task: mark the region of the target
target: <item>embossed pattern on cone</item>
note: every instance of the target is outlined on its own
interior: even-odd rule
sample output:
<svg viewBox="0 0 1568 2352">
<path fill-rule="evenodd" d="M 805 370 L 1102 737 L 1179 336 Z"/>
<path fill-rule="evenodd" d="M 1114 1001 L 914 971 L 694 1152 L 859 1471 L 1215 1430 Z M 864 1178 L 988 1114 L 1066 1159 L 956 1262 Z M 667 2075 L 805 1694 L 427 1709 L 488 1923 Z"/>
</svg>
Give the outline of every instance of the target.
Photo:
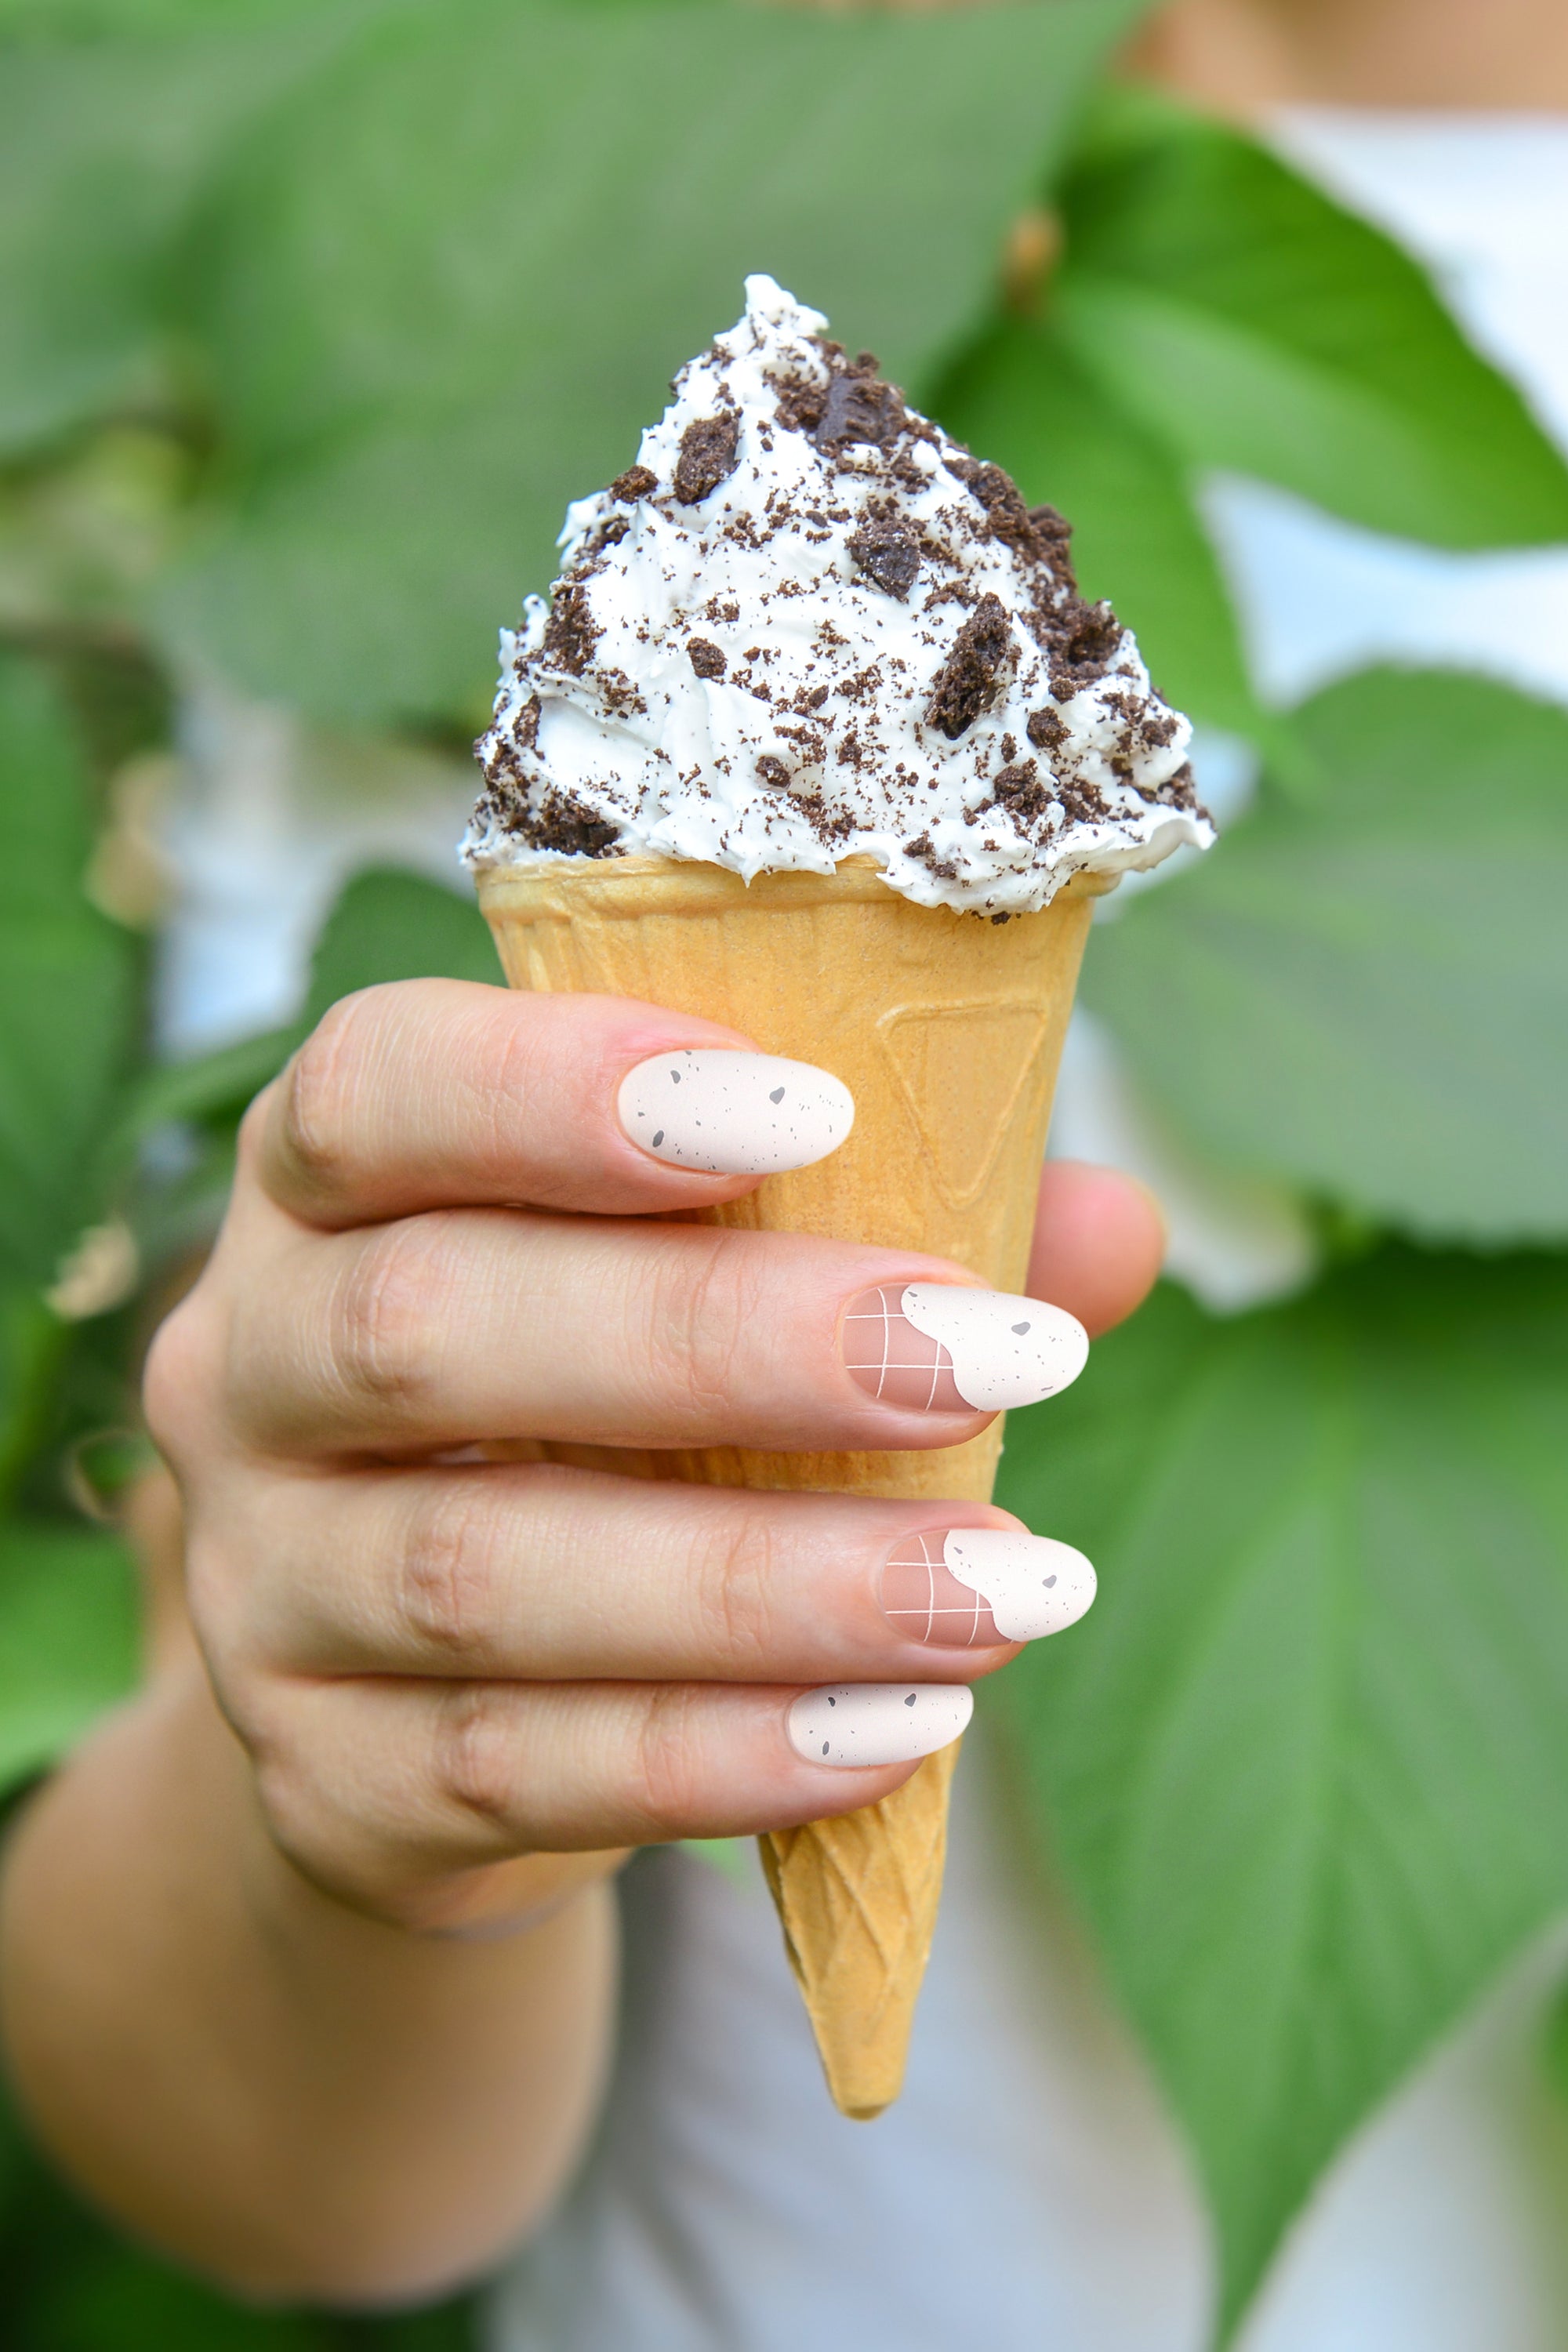
<svg viewBox="0 0 1568 2352">
<path fill-rule="evenodd" d="M 768 1052 L 826 1067 L 852 1089 L 857 1115 L 848 1140 L 824 1162 L 766 1179 L 751 1196 L 700 1213 L 704 1223 L 816 1234 L 952 1257 L 1005 1293 L 1024 1286 L 1050 1103 L 1096 885 L 1085 877 L 1043 909 L 1000 925 L 899 898 L 868 862 L 847 860 L 834 875 L 763 874 L 748 886 L 717 866 L 640 858 L 490 869 L 478 876 L 480 902 L 512 987 L 629 996 L 732 1026 Z M 953 1746 L 923 1761 L 902 1789 L 881 1803 L 759 1842 L 834 2098 L 847 2115 L 871 2116 L 896 2096 L 939 1904 Z M 524 1441 L 490 1452 L 703 1484 L 988 1501 L 1003 1439 L 1000 1421 L 964 1445 L 921 1453 L 778 1453 L 728 1447 L 659 1452 Z"/>
<path fill-rule="evenodd" d="M 840 2110 L 852 2119 L 870 2120 L 899 2096 L 916 2002 L 930 1948 L 942 1892 L 951 1781 L 959 1741 L 921 1761 L 908 1782 L 880 1803 L 833 1819 L 765 1835 L 759 1840 L 763 1866 L 784 1928 L 786 1949 L 808 2011 L 829 2088 Z"/>
</svg>

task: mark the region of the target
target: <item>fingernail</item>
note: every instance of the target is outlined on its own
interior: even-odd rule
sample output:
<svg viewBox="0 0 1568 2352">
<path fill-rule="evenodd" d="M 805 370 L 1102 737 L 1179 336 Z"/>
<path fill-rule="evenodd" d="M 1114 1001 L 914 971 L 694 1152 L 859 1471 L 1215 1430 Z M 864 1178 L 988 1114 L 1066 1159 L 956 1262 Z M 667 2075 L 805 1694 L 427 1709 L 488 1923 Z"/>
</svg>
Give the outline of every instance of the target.
<svg viewBox="0 0 1568 2352">
<path fill-rule="evenodd" d="M 635 1066 L 623 1079 L 616 1098 L 621 1128 L 633 1141 L 662 1161 L 706 1173 L 760 1175 L 802 1168 L 826 1157 L 847 1138 L 855 1115 L 854 1098 L 841 1081 L 815 1066 L 760 1054 L 724 1049 L 698 1049 L 660 1054 Z"/>
<path fill-rule="evenodd" d="M 945 1747 L 963 1734 L 973 1714 L 973 1697 L 967 1685 L 900 1684 L 824 1687 L 805 1693 L 791 1705 L 787 1717 L 788 1737 L 797 1754 L 808 1761 L 843 1767 L 869 1767 L 920 1759 Z"/>
<path fill-rule="evenodd" d="M 840 1338 L 846 1367 L 863 1390 L 900 1409 L 930 1412 L 994 1411 L 1032 1403 L 1056 1393 L 1077 1379 L 1087 1359 L 1089 1339 L 1081 1325 L 1065 1310 L 1037 1300 L 950 1285 L 881 1286 L 858 1295 L 846 1311 Z"/>
<path fill-rule="evenodd" d="M 966 1528 L 921 1532 L 902 1539 L 884 1565 L 879 1595 L 884 1613 L 898 1631 L 923 1644 L 966 1648 L 1033 1641 L 1064 1630 L 1085 1614 L 1096 1597 L 1096 1572 L 1084 1555 L 1064 1543 L 1016 1529 Z"/>
</svg>

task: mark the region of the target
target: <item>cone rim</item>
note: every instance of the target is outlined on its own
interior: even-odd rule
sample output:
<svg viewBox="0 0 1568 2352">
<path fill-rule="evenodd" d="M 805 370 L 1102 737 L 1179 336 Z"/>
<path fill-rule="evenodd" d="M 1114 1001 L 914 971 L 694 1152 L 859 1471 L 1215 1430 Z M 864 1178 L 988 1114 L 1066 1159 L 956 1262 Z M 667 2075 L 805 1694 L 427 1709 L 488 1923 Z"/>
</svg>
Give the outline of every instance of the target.
<svg viewBox="0 0 1568 2352">
<path fill-rule="evenodd" d="M 705 861 L 671 859 L 648 856 L 561 860 L 526 866 L 486 866 L 476 870 L 475 880 L 481 909 L 489 919 L 555 918 L 570 919 L 591 905 L 596 913 L 712 912 L 754 908 L 769 911 L 828 903 L 880 903 L 907 907 L 917 916 L 958 921 L 984 910 L 924 906 L 892 888 L 879 860 L 864 852 L 840 861 L 831 873 L 784 870 L 763 872 L 748 882 L 729 869 Z M 1071 876 L 1041 913 L 1047 914 L 1058 899 L 1105 895 L 1120 877 L 1079 871 Z"/>
</svg>

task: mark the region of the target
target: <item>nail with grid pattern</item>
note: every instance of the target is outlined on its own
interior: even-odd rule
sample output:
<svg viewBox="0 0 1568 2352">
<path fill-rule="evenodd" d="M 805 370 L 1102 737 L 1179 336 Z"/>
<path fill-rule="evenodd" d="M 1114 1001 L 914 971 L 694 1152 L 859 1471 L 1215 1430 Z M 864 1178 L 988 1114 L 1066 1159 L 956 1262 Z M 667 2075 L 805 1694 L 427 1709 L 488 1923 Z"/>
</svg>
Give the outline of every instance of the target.
<svg viewBox="0 0 1568 2352">
<path fill-rule="evenodd" d="M 1087 1559 L 1069 1545 L 1019 1530 L 996 1528 L 924 1530 L 900 1539 L 885 1563 L 880 1582 L 880 1606 L 895 1630 L 923 1645 L 973 1648 L 1031 1641 L 1063 1631 L 1085 1614 L 1095 1598 L 1096 1574 Z"/>
<path fill-rule="evenodd" d="M 1083 1369 L 1089 1343 L 1082 1326 L 1068 1312 L 1045 1302 L 952 1285 L 882 1285 L 851 1298 L 843 1317 L 840 1343 L 846 1368 L 859 1386 L 879 1400 L 902 1410 L 922 1412 L 997 1411 L 1038 1402 L 1069 1385 Z"/>
</svg>

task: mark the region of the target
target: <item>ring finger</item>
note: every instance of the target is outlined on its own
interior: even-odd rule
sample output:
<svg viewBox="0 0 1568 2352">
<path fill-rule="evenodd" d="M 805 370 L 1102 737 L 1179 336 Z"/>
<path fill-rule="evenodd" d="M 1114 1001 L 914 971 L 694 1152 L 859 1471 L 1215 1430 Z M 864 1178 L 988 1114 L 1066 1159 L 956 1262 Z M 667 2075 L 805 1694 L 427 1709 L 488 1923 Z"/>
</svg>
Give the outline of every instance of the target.
<svg viewBox="0 0 1568 2352">
<path fill-rule="evenodd" d="M 546 1465 L 493 1465 L 268 1479 L 266 1573 L 236 1572 L 227 1551 L 192 1545 L 193 1590 L 204 1623 L 221 1643 L 226 1619 L 238 1654 L 261 1670 L 285 1675 L 788 1683 L 833 1678 L 968 1679 L 1002 1663 L 1012 1644 L 1065 1629 L 1094 1598 L 1093 1570 L 1078 1551 L 1029 1532 L 990 1506 L 769 1493 L 634 1480 Z"/>
</svg>

